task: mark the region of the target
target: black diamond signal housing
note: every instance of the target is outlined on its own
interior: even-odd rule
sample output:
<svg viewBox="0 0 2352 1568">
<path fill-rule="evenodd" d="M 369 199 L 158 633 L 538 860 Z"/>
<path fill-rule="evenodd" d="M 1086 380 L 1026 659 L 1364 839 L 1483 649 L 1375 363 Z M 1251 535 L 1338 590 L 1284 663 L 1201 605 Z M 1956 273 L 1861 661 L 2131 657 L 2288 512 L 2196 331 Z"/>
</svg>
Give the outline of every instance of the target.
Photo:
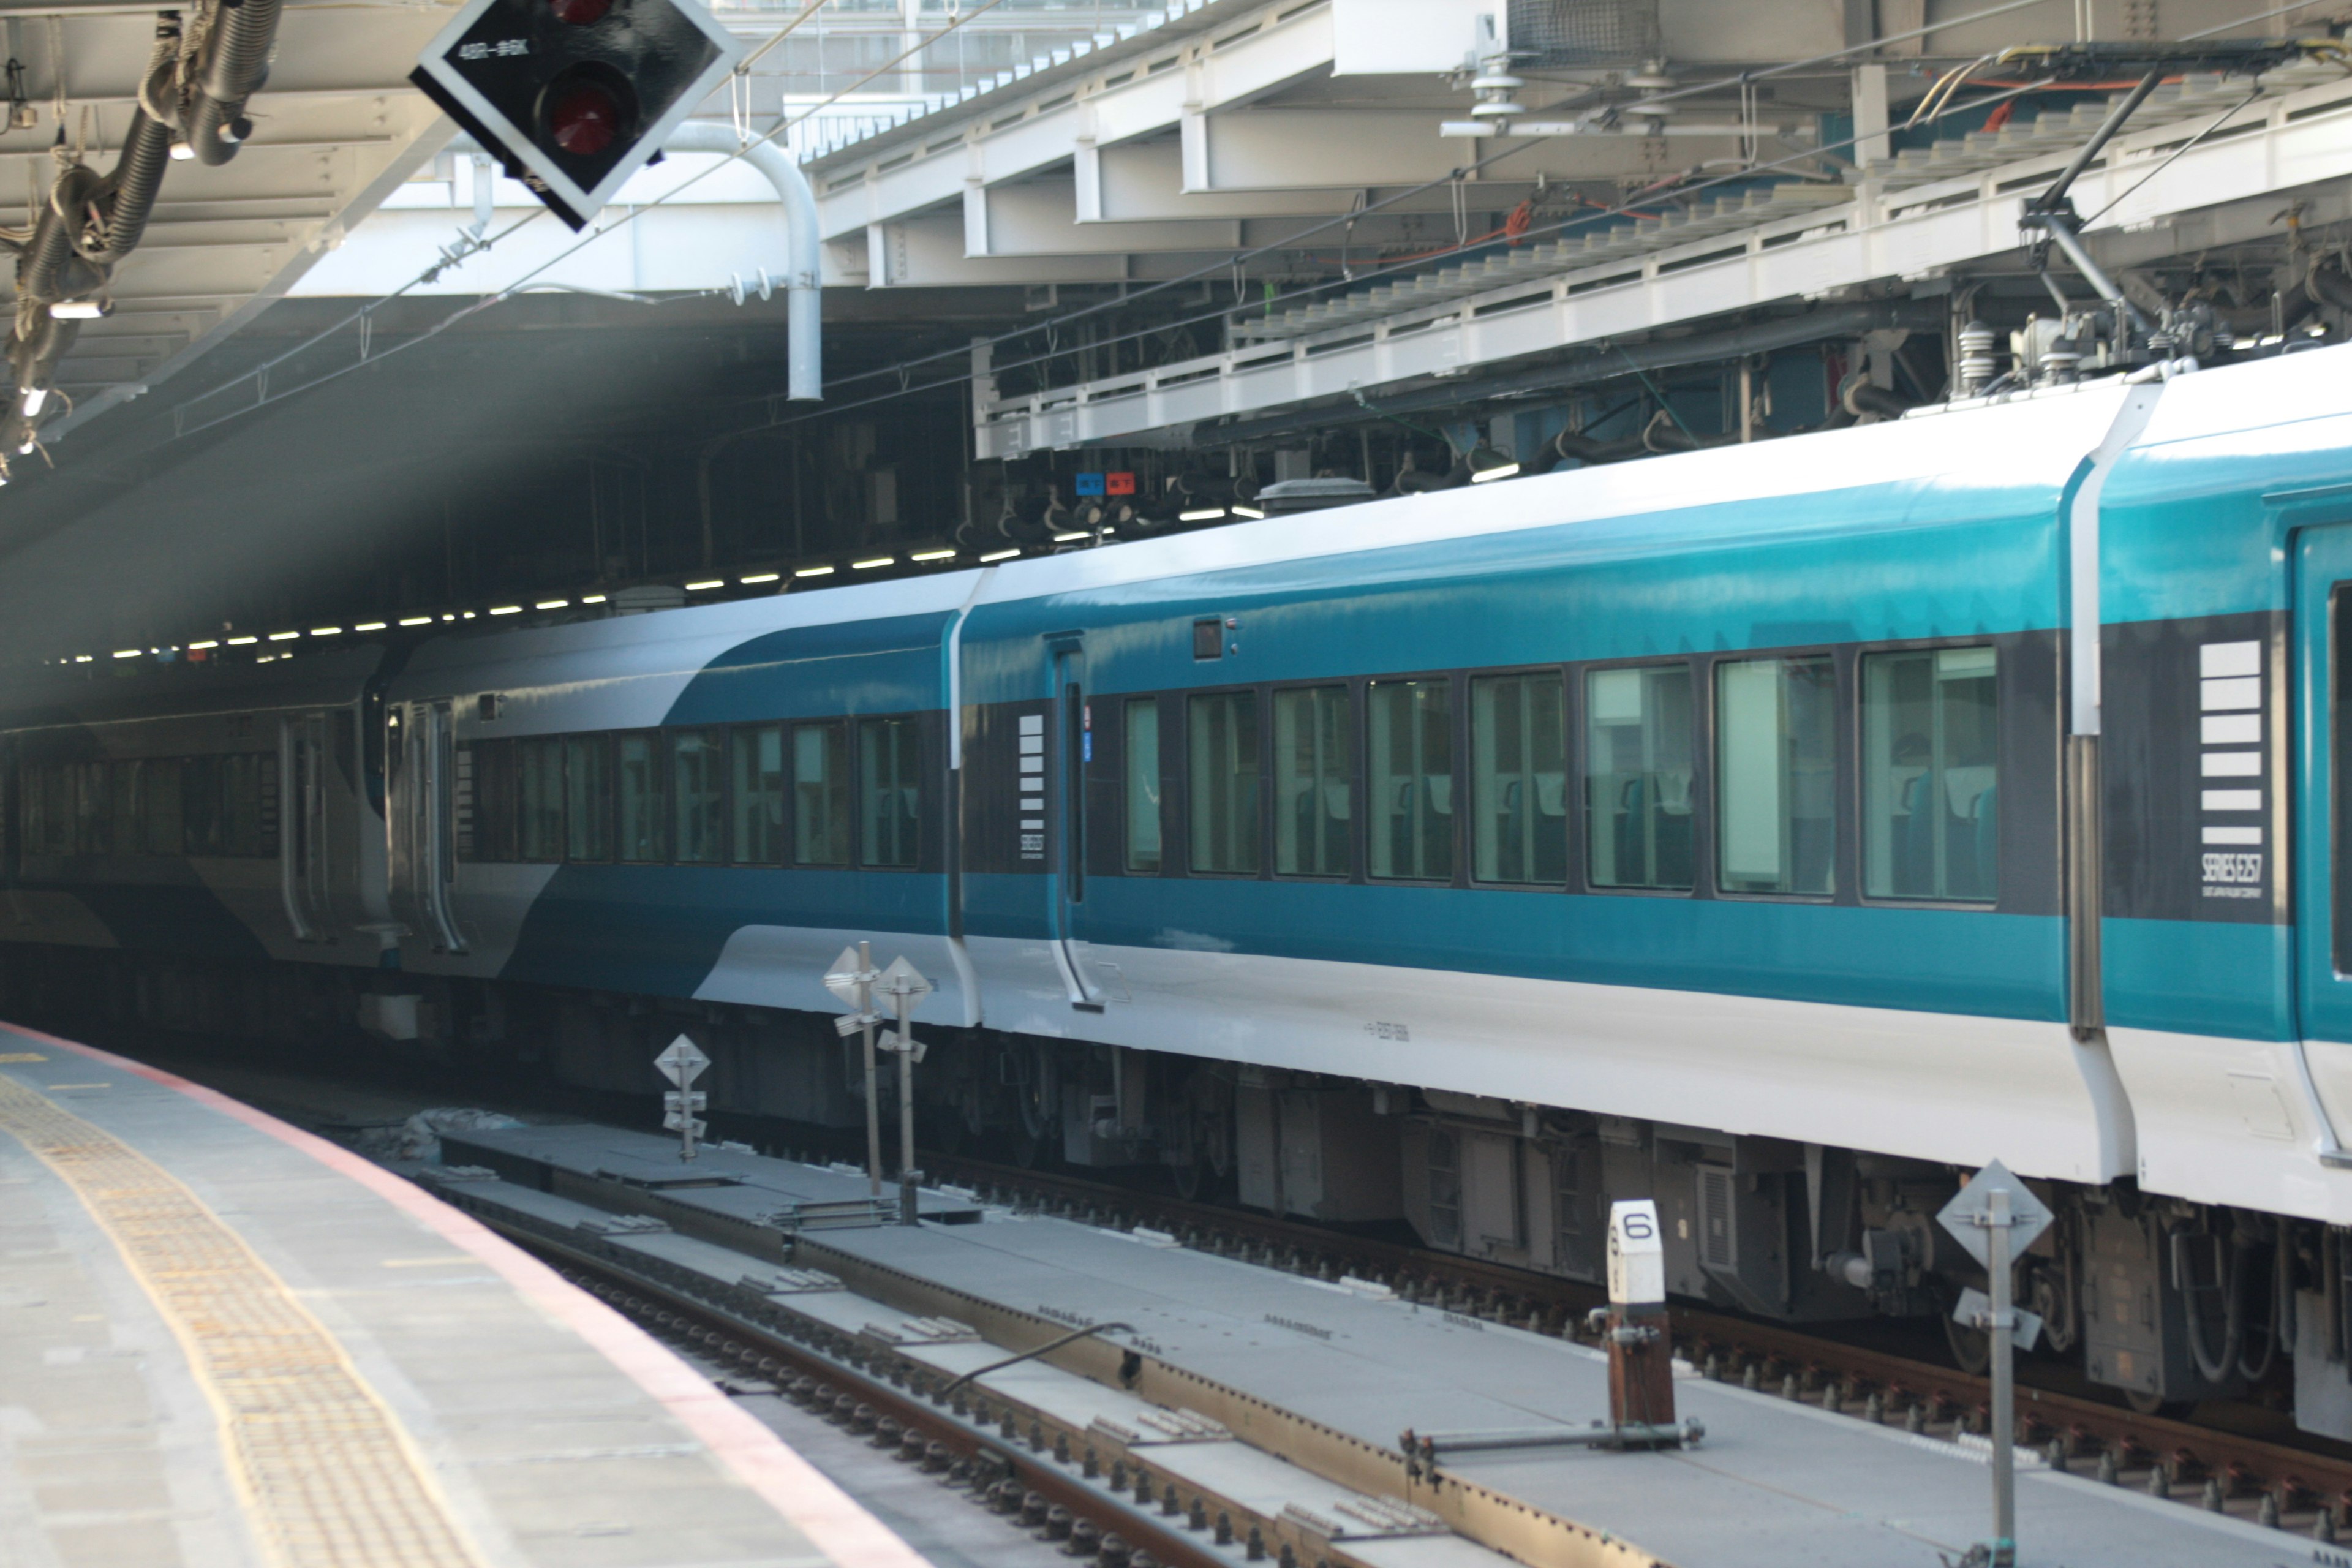
<svg viewBox="0 0 2352 1568">
<path fill-rule="evenodd" d="M 725 79 L 743 48 L 696 0 L 471 0 L 424 53 L 411 80 L 574 229 L 579 229 L 660 149 L 664 138 Z"/>
</svg>

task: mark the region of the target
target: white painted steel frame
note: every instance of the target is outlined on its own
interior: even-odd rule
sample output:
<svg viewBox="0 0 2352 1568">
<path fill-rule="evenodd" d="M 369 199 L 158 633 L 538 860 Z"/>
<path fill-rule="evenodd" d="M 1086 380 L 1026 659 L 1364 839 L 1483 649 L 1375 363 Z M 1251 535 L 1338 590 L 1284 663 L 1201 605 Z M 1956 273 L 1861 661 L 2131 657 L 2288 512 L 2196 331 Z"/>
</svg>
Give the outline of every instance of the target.
<svg viewBox="0 0 2352 1568">
<path fill-rule="evenodd" d="M 1864 183 L 1851 204 L 1658 252 L 1644 259 L 1609 262 L 1275 344 L 1255 345 L 1013 398 L 997 395 L 986 354 L 975 354 L 975 447 L 981 458 L 1125 440 L 1139 446 L 1185 438 L 1197 421 L 1266 411 L 1419 377 L 1437 376 L 1776 302 L 1817 299 L 1876 279 L 1920 279 L 2018 248 L 2016 220 L 2023 200 L 2067 161 L 2057 153 L 1968 177 L 1884 194 Z M 2131 186 L 2218 118 L 2184 121 L 2120 139 L 2105 163 L 2076 182 L 2075 197 L 2084 212 L 2106 212 L 2094 234 L 2155 228 L 2204 209 L 2352 174 L 2352 80 L 2310 89 L 2243 111 L 2244 131 L 2226 126 L 2136 191 Z M 2267 213 L 2247 219 L 2250 234 L 2269 230 Z M 2200 230 L 2199 247 L 2226 237 Z"/>
</svg>

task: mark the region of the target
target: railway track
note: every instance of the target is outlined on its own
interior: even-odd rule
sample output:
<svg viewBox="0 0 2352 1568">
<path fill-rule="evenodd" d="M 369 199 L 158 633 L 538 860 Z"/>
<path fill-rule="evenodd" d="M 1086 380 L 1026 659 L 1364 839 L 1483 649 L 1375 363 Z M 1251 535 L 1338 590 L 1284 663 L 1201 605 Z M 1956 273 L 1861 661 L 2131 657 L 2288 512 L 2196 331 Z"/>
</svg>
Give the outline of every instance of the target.
<svg viewBox="0 0 2352 1568">
<path fill-rule="evenodd" d="M 1039 1442 L 1024 1443 L 1007 1405 L 1002 1427 L 991 1436 L 989 1406 L 949 1399 L 877 1350 L 843 1336 L 813 1335 L 807 1343 L 739 1317 L 683 1289 L 533 1234 L 499 1227 L 509 1238 L 684 1353 L 718 1371 L 713 1382 L 732 1398 L 769 1391 L 867 1441 L 871 1447 L 968 1495 L 972 1502 L 1091 1568 L 1233 1568 L 1232 1552 L 1207 1551 L 1203 1538 L 1231 1546 L 1238 1536 L 1229 1518 L 1217 1522 L 1167 1512 L 1157 1497 L 1130 1502 L 1088 1468 L 1081 1473 L 1066 1446 L 1056 1453 Z M 1241 1547 L 1247 1562 L 1264 1553 Z"/>
<path fill-rule="evenodd" d="M 1143 1224 L 1208 1249 L 1291 1270 L 1373 1279 L 1412 1299 L 1483 1319 L 1570 1338 L 1579 1338 L 1586 1311 L 1605 1300 L 1600 1289 L 1525 1271 L 1211 1204 L 964 1157 L 932 1155 L 933 1174 L 995 1199 L 1116 1225 Z M 2021 1381 L 2018 1440 L 2042 1461 L 2170 1500 L 2330 1541 L 2352 1532 L 2352 1457 L 2244 1434 L 2177 1416 L 2148 1414 Z M 1677 1352 L 1710 1375 L 1771 1391 L 1836 1412 L 1958 1442 L 1982 1441 L 1989 1418 L 1990 1380 L 1925 1360 L 1678 1303 L 1670 1310 Z"/>
<path fill-rule="evenodd" d="M 930 1151 L 925 1153 L 933 1178 L 967 1186 L 994 1200 L 1118 1225 L 1144 1224 L 1208 1249 L 1291 1270 L 1372 1278 L 1413 1299 L 1478 1318 L 1576 1338 L 1585 1312 L 1603 1300 L 1597 1289 L 1495 1264 L 1116 1184 Z M 2333 1444 L 2281 1441 L 2178 1416 L 2143 1413 L 2060 1389 L 2025 1385 L 2032 1363 L 2021 1369 L 2019 1436 L 2042 1460 L 2181 1502 L 2334 1541 L 2339 1530 L 2352 1537 L 2352 1454 Z M 1677 1351 L 1710 1374 L 1951 1441 L 1982 1437 L 1990 1402 L 1987 1379 L 1927 1360 L 1681 1303 L 1671 1312 Z M 791 1345 L 758 1349 L 794 1368 L 794 1376 L 839 1376 Z M 658 1308 L 716 1334 L 722 1330 L 688 1300 Z M 848 1147 L 797 1129 L 820 1160 L 851 1152 Z M 732 1130 L 772 1147 L 782 1129 L 772 1123 Z M 641 1280 L 627 1286 L 639 1301 L 657 1299 L 659 1289 Z M 869 1380 L 861 1403 L 896 1398 Z M 558 1260 L 567 1268 L 594 1271 L 577 1258 Z"/>
</svg>

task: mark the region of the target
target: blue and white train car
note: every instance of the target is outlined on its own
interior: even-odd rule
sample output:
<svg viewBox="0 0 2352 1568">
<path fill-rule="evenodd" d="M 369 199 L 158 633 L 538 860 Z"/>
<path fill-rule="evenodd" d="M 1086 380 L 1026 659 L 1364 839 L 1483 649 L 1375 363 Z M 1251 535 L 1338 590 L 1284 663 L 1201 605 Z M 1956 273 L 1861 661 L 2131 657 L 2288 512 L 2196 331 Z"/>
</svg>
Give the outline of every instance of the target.
<svg viewBox="0 0 2352 1568">
<path fill-rule="evenodd" d="M 356 714 L 380 700 L 384 824 L 371 893 L 301 941 L 292 910 L 219 900 L 261 954 L 340 961 L 374 1032 L 539 1060 L 569 1080 L 642 1089 L 646 1058 L 684 1023 L 718 1057 L 716 1106 L 846 1121 L 860 1083 L 836 1044 L 820 977 L 849 942 L 908 957 L 940 986 L 920 1015 L 938 1047 L 917 1077 L 935 1139 L 1001 1133 L 1023 1158 L 1168 1165 L 1188 1190 L 1231 1181 L 1244 1203 L 1335 1220 L 1405 1217 L 1434 1246 L 1591 1277 L 1610 1197 L 1658 1198 L 1676 1289 L 1785 1318 L 1942 1310 L 1969 1269 L 1931 1219 L 1962 1173 L 1995 1157 L 2043 1184 L 2062 1216 L 2024 1269 L 2051 1346 L 2143 1403 L 2191 1398 L 2293 1371 L 2304 1423 L 2350 1436 L 2352 1154 L 2352 932 L 2339 938 L 2336 592 L 2352 582 L 2352 353 L 2327 349 L 2161 380 L 2058 388 L 1864 427 L 1458 489 L 968 572 L 399 647 L 354 679 Z M 114 861 L 33 851 L 33 778 L 78 722 L 128 756 L 113 719 L 34 717 L 13 701 L 10 879 L 18 991 L 75 945 L 180 975 L 189 964 Z M 109 711 L 203 687 L 175 680 L 106 682 Z M 310 677 L 309 658 L 223 680 L 222 694 Z"/>
</svg>

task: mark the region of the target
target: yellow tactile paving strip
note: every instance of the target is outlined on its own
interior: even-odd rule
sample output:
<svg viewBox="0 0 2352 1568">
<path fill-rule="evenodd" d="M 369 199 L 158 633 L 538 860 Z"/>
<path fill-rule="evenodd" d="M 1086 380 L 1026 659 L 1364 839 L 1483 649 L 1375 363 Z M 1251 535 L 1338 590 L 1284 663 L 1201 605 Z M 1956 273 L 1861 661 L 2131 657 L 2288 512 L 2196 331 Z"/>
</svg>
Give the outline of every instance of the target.
<svg viewBox="0 0 2352 1568">
<path fill-rule="evenodd" d="M 350 1363 L 337 1342 L 239 1236 L 179 1182 L 133 1148 L 5 1075 L 0 1075 L 0 1131 L 12 1134 L 75 1191 L 168 1321 L 220 1419 L 225 1460 L 241 1492 L 252 1529 L 279 1568 L 479 1568 L 480 1561 L 452 1520 L 394 1415 Z"/>
</svg>

